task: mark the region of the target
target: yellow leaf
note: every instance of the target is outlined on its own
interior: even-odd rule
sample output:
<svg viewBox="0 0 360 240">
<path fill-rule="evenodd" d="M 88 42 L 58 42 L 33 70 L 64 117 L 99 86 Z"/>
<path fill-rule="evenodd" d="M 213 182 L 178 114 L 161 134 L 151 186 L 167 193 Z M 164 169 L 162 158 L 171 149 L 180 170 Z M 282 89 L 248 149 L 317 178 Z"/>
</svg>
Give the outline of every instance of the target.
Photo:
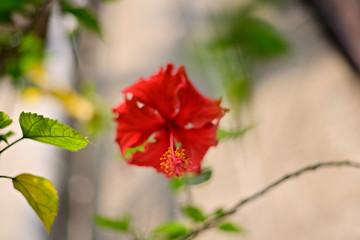
<svg viewBox="0 0 360 240">
<path fill-rule="evenodd" d="M 53 185 L 48 179 L 30 174 L 21 174 L 12 179 L 14 188 L 21 192 L 31 206 L 44 224 L 45 229 L 49 232 L 58 210 L 58 198 L 56 190 Z"/>
<path fill-rule="evenodd" d="M 27 87 L 29 88 L 25 88 L 22 92 L 22 95 L 26 100 L 31 102 L 32 103 L 37 103 L 43 95 L 44 94 L 42 90 L 40 88 L 34 87 Z"/>
<path fill-rule="evenodd" d="M 49 93 L 59 99 L 62 103 L 66 109 L 70 116 L 71 116 L 78 120 L 83 121 L 87 121 L 91 120 L 94 115 L 94 107 L 92 103 L 91 102 L 74 91 L 73 89 L 69 88 L 70 89 L 65 89 L 58 91 L 49 91 Z"/>
<path fill-rule="evenodd" d="M 31 82 L 38 86 L 42 87 L 42 88 L 46 87 L 47 84 L 49 80 L 49 77 L 47 72 L 40 61 L 30 64 L 32 65 L 28 67 L 30 68 L 29 69 L 26 73 L 26 76 L 29 80 Z"/>
<path fill-rule="evenodd" d="M 23 92 L 23 96 L 30 100 L 34 102 L 44 95 L 49 95 L 54 97 L 59 100 L 64 107 L 68 114 L 72 117 L 80 121 L 87 122 L 91 120 L 95 115 L 95 108 L 92 102 L 85 98 L 75 91 L 72 87 L 67 84 L 62 84 L 58 85 L 51 81 L 51 77 L 44 67 L 42 66 L 40 62 L 37 62 L 32 65 L 30 69 L 26 75 L 30 82 L 31 82 L 35 85 L 28 88 Z"/>
</svg>

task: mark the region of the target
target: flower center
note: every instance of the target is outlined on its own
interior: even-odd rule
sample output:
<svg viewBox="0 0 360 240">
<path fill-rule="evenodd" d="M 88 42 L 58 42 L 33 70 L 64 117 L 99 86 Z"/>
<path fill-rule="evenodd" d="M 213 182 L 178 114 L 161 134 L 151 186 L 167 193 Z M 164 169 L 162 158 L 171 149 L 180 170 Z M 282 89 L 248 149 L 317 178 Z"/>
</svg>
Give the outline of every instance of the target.
<svg viewBox="0 0 360 240">
<path fill-rule="evenodd" d="M 183 173 L 187 172 L 187 168 L 191 165 L 191 161 L 190 160 L 185 154 L 185 150 L 178 147 L 177 147 L 175 151 L 172 147 L 169 147 L 168 149 L 163 155 L 160 159 L 161 163 L 160 164 L 161 169 L 166 173 L 168 177 L 176 176 L 177 177 L 182 176 Z"/>
</svg>

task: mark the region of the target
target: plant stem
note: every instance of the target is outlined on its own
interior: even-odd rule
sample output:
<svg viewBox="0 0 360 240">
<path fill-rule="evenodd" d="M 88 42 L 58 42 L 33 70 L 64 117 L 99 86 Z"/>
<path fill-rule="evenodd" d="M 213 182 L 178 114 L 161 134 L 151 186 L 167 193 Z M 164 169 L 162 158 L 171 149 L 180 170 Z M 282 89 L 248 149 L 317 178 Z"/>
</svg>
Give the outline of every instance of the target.
<svg viewBox="0 0 360 240">
<path fill-rule="evenodd" d="M 4 149 L 0 150 L 0 154 L 13 145 L 18 142 L 22 140 L 23 139 L 25 138 L 21 137 L 22 138 L 18 139 L 12 143 L 6 146 Z"/>
<path fill-rule="evenodd" d="M 185 196 L 185 204 L 188 205 L 192 205 L 192 195 L 190 186 L 189 181 L 189 176 L 185 174 L 184 174 L 183 178 L 185 185 L 184 184 Z"/>
<path fill-rule="evenodd" d="M 257 192 L 250 196 L 241 200 L 237 203 L 231 208 L 225 211 L 221 214 L 213 217 L 204 222 L 201 226 L 195 229 L 182 238 L 179 239 L 186 240 L 193 239 L 202 232 L 213 227 L 221 220 L 227 216 L 234 214 L 240 208 L 246 204 L 251 202 L 256 199 L 288 180 L 296 177 L 304 173 L 316 170 L 321 168 L 334 167 L 345 167 L 360 168 L 360 163 L 351 161 L 344 160 L 344 161 L 327 162 L 319 163 L 312 165 L 307 166 L 296 171 L 286 175 Z"/>
<path fill-rule="evenodd" d="M 0 178 L 15 179 L 12 177 L 0 175 Z"/>
</svg>

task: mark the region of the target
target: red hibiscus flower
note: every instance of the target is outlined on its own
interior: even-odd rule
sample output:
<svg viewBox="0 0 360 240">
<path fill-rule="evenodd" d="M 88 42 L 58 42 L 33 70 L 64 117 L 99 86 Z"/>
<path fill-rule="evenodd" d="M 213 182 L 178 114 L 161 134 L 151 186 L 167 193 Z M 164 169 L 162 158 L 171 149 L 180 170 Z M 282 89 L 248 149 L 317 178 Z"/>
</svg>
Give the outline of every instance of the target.
<svg viewBox="0 0 360 240">
<path fill-rule="evenodd" d="M 174 75 L 172 72 L 174 68 L 172 64 L 168 64 L 165 70 L 161 69 L 158 73 L 152 76 L 148 80 L 142 79 L 122 92 L 125 96 L 125 102 L 112 109 L 116 115 L 117 129 L 116 140 L 124 157 L 127 149 L 144 145 L 144 151 L 137 151 L 126 161 L 130 164 L 154 167 L 157 171 L 163 173 L 168 177 L 177 177 L 186 172 L 201 173 L 201 161 L 209 148 L 217 144 L 216 136 L 219 120 L 227 110 L 220 107 L 221 100 L 212 100 L 201 95 L 189 80 L 182 65 Z"/>
</svg>

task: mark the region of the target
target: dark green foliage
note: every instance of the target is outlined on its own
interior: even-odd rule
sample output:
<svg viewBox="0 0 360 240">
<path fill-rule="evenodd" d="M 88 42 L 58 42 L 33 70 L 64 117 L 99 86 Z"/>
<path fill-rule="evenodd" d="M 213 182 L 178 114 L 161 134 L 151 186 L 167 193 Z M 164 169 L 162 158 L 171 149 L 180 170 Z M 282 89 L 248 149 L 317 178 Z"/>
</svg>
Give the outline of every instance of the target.
<svg viewBox="0 0 360 240">
<path fill-rule="evenodd" d="M 21 82 L 22 78 L 27 71 L 31 70 L 34 66 L 42 61 L 43 57 L 44 44 L 43 40 L 36 35 L 32 34 L 27 34 L 21 38 L 20 44 L 16 47 L 16 54 L 9 56 L 8 60 L 5 64 L 5 69 L 6 73 L 10 75 L 13 79 L 15 84 L 22 87 L 32 84 L 28 83 Z"/>
<path fill-rule="evenodd" d="M 4 1 L 0 1 L 0 24 L 3 23 L 8 23 L 12 22 L 12 17 L 13 13 L 24 13 L 30 9 L 32 8 L 33 9 L 38 8 L 41 4 L 45 2 L 47 0 L 12 0 L 6 1 L 8 0 L 2 0 Z"/>
<path fill-rule="evenodd" d="M 79 22 L 81 24 L 88 29 L 100 35 L 101 35 L 101 30 L 100 25 L 97 18 L 95 16 L 89 9 L 81 7 L 76 7 L 65 1 L 62 1 L 62 10 L 65 12 L 72 14 Z"/>
<path fill-rule="evenodd" d="M 0 134 L 0 142 L 3 141 L 5 141 L 8 145 L 8 138 L 14 135 L 14 132 L 10 131 L 4 134 Z"/>
</svg>

